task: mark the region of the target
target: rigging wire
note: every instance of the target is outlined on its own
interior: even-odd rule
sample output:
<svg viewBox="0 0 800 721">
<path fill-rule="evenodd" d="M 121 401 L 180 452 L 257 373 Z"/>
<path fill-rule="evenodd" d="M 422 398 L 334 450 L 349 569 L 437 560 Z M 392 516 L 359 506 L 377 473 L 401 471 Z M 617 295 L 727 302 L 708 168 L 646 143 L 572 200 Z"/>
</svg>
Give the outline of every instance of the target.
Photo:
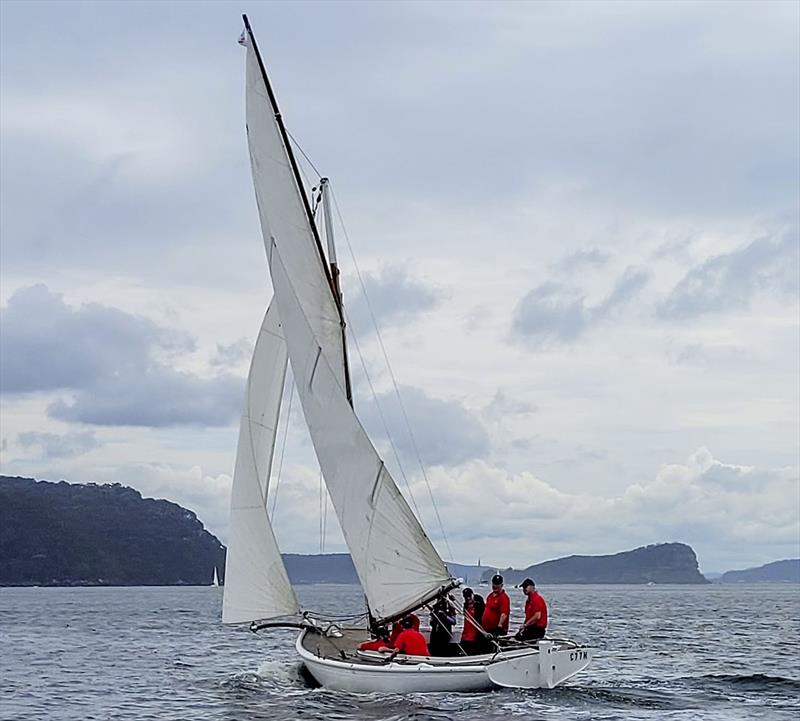
<svg viewBox="0 0 800 721">
<path fill-rule="evenodd" d="M 365 284 L 356 259 L 335 193 L 331 190 L 334 205 L 359 282 L 374 326 L 379 343 L 393 386 L 416 457 L 419 464 L 438 523 L 450 558 L 453 558 L 452 552 L 431 487 L 406 410 L 401 397 L 396 379 L 393 372 L 378 324 L 367 294 Z M 356 333 L 350 333 L 354 337 Z"/>
<path fill-rule="evenodd" d="M 305 152 L 302 147 L 292 134 L 287 130 L 287 134 L 291 140 L 293 144 L 299 151 L 319 178 L 323 177 L 310 158 Z"/>
<path fill-rule="evenodd" d="M 271 522 L 273 520 L 278 498 L 281 477 L 289 429 L 289 424 L 291 413 L 294 394 L 294 383 L 292 378 L 289 383 L 290 387 L 290 392 L 287 410 L 281 451 L 273 496 L 272 508 L 269 516 Z"/>
<path fill-rule="evenodd" d="M 320 471 L 320 482 L 324 489 L 323 491 L 324 495 L 322 523 L 321 553 L 325 553 L 325 549 L 327 532 L 327 520 L 329 500 L 327 489 L 324 483 L 321 468 Z"/>
<path fill-rule="evenodd" d="M 366 291 L 366 287 L 356 259 L 336 196 L 331 187 L 331 195 L 334 205 L 348 248 L 366 303 L 393 386 L 416 458 L 420 467 L 422 474 L 449 557 L 453 557 L 452 552 L 427 474 L 406 410 L 401 397 L 396 379 L 394 375 L 377 321 Z M 351 331 L 350 335 L 354 340 L 382 421 L 410 495 L 417 514 L 420 518 L 419 510 L 413 496 L 410 484 L 402 468 L 396 448 L 387 427 L 372 383 L 366 368 L 366 364 L 359 348 L 355 333 Z M 297 140 L 287 129 L 287 134 L 295 146 L 319 178 L 323 177 Z M 301 170 L 308 181 L 307 175 Z"/>
<path fill-rule="evenodd" d="M 407 490 L 413 507 L 418 518 L 422 518 L 407 475 L 400 460 L 400 456 L 388 427 L 382 408 L 377 398 L 377 394 L 368 371 L 366 362 L 361 350 L 346 308 L 343 306 L 347 327 L 351 329 L 349 335 L 355 345 L 374 400 L 379 413 L 380 419 Z M 297 149 L 320 179 L 321 174 L 295 138 L 289 133 L 290 138 Z M 312 213 L 316 218 L 316 211 L 321 203 L 322 193 L 321 188 L 318 193 L 314 193 L 313 198 L 314 203 Z M 311 184 L 301 164 L 300 168 L 307 183 Z M 352 257 L 353 252 L 348 239 L 348 245 Z M 317 186 L 312 187 L 312 193 L 317 190 Z M 325 223 L 324 213 L 320 222 Z M 341 215 L 337 207 L 337 211 L 341 223 Z M 327 235 L 328 230 L 326 226 L 325 230 Z"/>
<path fill-rule="evenodd" d="M 324 532 L 323 527 L 323 519 L 324 487 L 322 473 L 320 468 L 319 477 L 319 532 L 320 536 L 319 541 L 319 552 L 322 553 Z"/>
</svg>

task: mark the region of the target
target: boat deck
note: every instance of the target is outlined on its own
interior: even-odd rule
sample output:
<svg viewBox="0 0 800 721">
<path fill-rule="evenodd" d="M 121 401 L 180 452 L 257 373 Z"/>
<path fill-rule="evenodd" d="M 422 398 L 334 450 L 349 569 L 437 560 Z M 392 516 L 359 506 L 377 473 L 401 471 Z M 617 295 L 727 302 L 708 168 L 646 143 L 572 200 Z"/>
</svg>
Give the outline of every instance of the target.
<svg viewBox="0 0 800 721">
<path fill-rule="evenodd" d="M 340 628 L 341 637 L 330 637 L 310 631 L 303 635 L 302 646 L 305 650 L 318 657 L 324 659 L 371 665 L 385 665 L 387 661 L 386 655 L 376 651 L 359 651 L 358 646 L 370 638 L 365 628 Z M 494 653 L 470 656 L 445 656 L 427 657 L 398 655 L 395 660 L 400 663 L 424 663 L 440 666 L 470 666 L 481 665 L 491 661 L 498 656 Z M 536 648 L 538 643 L 517 645 L 505 649 L 503 653 L 506 657 L 530 653 L 531 648 Z"/>
<path fill-rule="evenodd" d="M 358 653 L 357 648 L 361 643 L 371 639 L 366 629 L 340 629 L 342 636 L 338 638 L 325 636 L 319 633 L 306 633 L 303 638 L 302 645 L 306 650 L 321 658 L 341 661 L 345 660 L 352 661 L 357 659 L 359 662 L 366 663 L 385 664 L 385 659 L 376 654 L 374 658 L 370 658 L 371 654 Z"/>
</svg>

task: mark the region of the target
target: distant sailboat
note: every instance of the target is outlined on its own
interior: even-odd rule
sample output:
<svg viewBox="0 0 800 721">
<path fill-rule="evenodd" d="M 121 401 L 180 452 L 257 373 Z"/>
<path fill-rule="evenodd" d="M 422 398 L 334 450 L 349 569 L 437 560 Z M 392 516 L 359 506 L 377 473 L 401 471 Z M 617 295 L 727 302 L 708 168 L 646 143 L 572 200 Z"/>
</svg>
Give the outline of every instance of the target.
<svg viewBox="0 0 800 721">
<path fill-rule="evenodd" d="M 224 623 L 251 623 L 251 628 L 296 627 L 301 631 L 294 647 L 314 679 L 327 688 L 358 692 L 470 691 L 504 687 L 554 687 L 588 665 L 592 650 L 565 639 L 510 643 L 487 655 L 463 657 L 420 657 L 399 655 L 391 661 L 377 653 L 358 651 L 358 645 L 369 638 L 369 630 L 430 605 L 458 586 L 398 488 L 353 410 L 341 295 L 330 213 L 329 185 L 324 178 L 319 185 L 326 221 L 327 259 L 282 118 L 247 18 L 241 43 L 247 47 L 246 100 L 247 132 L 255 191 L 274 295 L 265 315 L 251 361 L 234 471 L 222 619 Z M 302 613 L 278 549 L 266 507 L 277 426 L 288 362 L 292 365 L 295 388 L 331 500 L 367 600 L 364 627 L 352 628 L 315 617 L 311 610 Z"/>
<path fill-rule="evenodd" d="M 213 573 L 212 586 L 217 587 L 220 585 L 218 575 L 217 568 L 218 567 L 214 566 Z"/>
</svg>

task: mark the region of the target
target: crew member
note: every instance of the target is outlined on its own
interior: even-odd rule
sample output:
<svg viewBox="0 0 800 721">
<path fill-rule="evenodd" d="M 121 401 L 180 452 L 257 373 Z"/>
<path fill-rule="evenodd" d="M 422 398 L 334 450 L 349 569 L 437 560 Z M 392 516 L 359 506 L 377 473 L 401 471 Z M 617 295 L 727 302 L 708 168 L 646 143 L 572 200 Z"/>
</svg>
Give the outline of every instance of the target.
<svg viewBox="0 0 800 721">
<path fill-rule="evenodd" d="M 413 656 L 430 656 L 427 643 L 424 637 L 419 631 L 414 629 L 414 620 L 409 616 L 405 616 L 400 621 L 400 625 L 402 629 L 395 643 L 395 647 L 389 655 L 391 659 L 400 653 Z"/>
<path fill-rule="evenodd" d="M 397 639 L 403 630 L 402 624 L 398 621 L 393 624 L 389 640 L 389 645 L 395 647 Z M 417 631 L 420 629 L 420 618 L 415 614 L 412 613 L 407 616 L 412 619 L 412 628 Z"/>
<path fill-rule="evenodd" d="M 476 608 L 474 594 L 472 588 L 464 588 L 462 592 L 464 603 L 463 609 L 464 613 L 464 626 L 462 631 L 460 644 L 464 651 L 468 655 L 473 655 L 481 652 L 480 651 L 478 642 L 479 634 L 476 624 L 476 620 L 480 623 L 475 614 Z"/>
<path fill-rule="evenodd" d="M 429 647 L 432 656 L 445 656 L 458 655 L 458 648 L 454 649 L 452 643 L 452 629 L 456 619 L 456 609 L 448 597 L 440 596 L 432 608 L 430 622 L 431 626 Z"/>
<path fill-rule="evenodd" d="M 519 640 L 527 640 L 540 639 L 544 637 L 547 625 L 547 606 L 545 600 L 536 590 L 534 581 L 527 577 L 520 585 L 527 598 L 525 606 L 525 622 L 515 636 Z"/>
<path fill-rule="evenodd" d="M 385 626 L 381 626 L 376 629 L 375 633 L 376 639 L 364 642 L 358 646 L 358 650 L 372 651 L 391 650 L 392 648 L 389 642 L 389 631 Z"/>
<path fill-rule="evenodd" d="M 492 636 L 504 636 L 508 632 L 510 609 L 510 600 L 503 587 L 503 577 L 499 574 L 495 574 L 492 578 L 492 591 L 487 597 L 481 623 L 484 630 Z"/>
</svg>

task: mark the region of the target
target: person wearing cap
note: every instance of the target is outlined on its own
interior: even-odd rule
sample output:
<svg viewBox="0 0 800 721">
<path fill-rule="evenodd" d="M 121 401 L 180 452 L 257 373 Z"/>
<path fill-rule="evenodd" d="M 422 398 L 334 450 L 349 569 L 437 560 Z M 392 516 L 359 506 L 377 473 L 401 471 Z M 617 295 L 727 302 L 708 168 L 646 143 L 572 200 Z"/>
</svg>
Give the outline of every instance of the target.
<svg viewBox="0 0 800 721">
<path fill-rule="evenodd" d="M 454 605 L 448 597 L 441 595 L 431 609 L 429 643 L 429 649 L 432 656 L 445 656 L 458 655 L 458 649 L 453 647 L 452 641 L 453 637 L 452 630 L 456 620 L 456 610 Z"/>
<path fill-rule="evenodd" d="M 389 645 L 393 647 L 396 645 L 396 641 L 398 637 L 403 630 L 399 620 L 393 624 L 389 638 Z M 415 614 L 412 613 L 407 615 L 412 619 L 412 628 L 418 631 L 420 627 L 420 618 Z"/>
<path fill-rule="evenodd" d="M 510 612 L 510 600 L 503 587 L 503 577 L 499 574 L 495 574 L 492 578 L 492 592 L 487 596 L 481 624 L 486 632 L 493 636 L 499 636 L 506 635 L 508 631 Z"/>
<path fill-rule="evenodd" d="M 372 651 L 391 650 L 392 648 L 389 642 L 389 630 L 384 626 L 380 626 L 375 631 L 376 639 L 364 642 L 358 646 L 358 650 Z"/>
<path fill-rule="evenodd" d="M 523 625 L 514 637 L 519 640 L 529 640 L 540 639 L 544 637 L 547 625 L 547 606 L 545 600 L 536 590 L 534 581 L 527 577 L 520 585 L 527 598 L 525 606 L 525 620 Z"/>
<path fill-rule="evenodd" d="M 402 630 L 398 636 L 395 643 L 395 647 L 389 655 L 390 660 L 400 653 L 413 656 L 430 656 L 428 646 L 424 636 L 419 631 L 414 629 L 414 620 L 410 615 L 402 618 L 399 623 Z"/>
<path fill-rule="evenodd" d="M 464 598 L 464 629 L 461 633 L 461 646 L 468 657 L 477 651 L 474 650 L 478 637 L 478 628 L 475 624 L 475 595 L 470 588 L 465 588 L 461 593 Z"/>
</svg>

